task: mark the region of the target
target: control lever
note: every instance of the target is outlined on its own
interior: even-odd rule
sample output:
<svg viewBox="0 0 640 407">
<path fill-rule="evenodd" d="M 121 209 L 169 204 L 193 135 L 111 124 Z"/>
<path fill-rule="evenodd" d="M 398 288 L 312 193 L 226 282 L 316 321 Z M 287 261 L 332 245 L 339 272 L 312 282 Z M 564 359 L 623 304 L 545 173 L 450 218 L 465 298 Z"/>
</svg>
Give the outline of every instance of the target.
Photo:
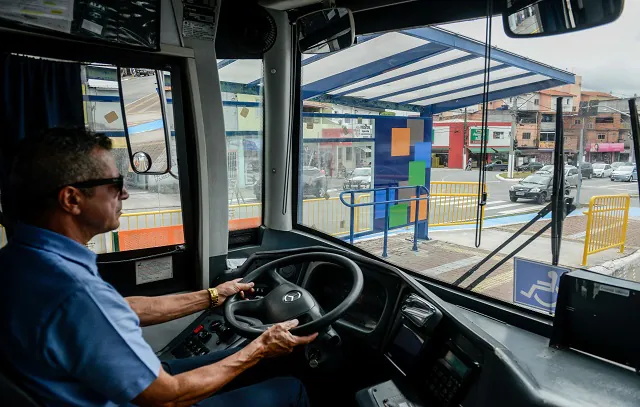
<svg viewBox="0 0 640 407">
<path fill-rule="evenodd" d="M 341 342 L 341 339 L 337 332 L 331 327 L 329 327 L 323 332 L 319 333 L 318 338 L 312 343 L 307 346 L 305 351 L 307 359 L 311 368 L 316 368 L 327 359 L 328 352 L 322 352 L 323 349 L 327 350 L 332 348 L 334 349 L 340 346 Z"/>
</svg>

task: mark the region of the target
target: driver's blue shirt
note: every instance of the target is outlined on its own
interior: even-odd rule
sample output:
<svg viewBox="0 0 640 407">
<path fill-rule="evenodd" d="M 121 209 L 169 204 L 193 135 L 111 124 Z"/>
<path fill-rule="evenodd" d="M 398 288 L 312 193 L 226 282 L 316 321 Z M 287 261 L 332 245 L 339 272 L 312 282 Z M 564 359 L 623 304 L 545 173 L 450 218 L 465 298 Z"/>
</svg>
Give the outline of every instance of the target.
<svg viewBox="0 0 640 407">
<path fill-rule="evenodd" d="M 161 366 L 159 360 L 142 336 L 138 317 L 119 293 L 99 276 L 96 263 L 96 255 L 84 246 L 60 234 L 20 223 L 8 245 L 0 250 L 0 326 L 3 332 L 0 336 L 0 357 L 14 369 L 29 392 L 39 401 L 48 406 L 108 406 L 124 404 L 135 398 L 158 377 Z"/>
</svg>

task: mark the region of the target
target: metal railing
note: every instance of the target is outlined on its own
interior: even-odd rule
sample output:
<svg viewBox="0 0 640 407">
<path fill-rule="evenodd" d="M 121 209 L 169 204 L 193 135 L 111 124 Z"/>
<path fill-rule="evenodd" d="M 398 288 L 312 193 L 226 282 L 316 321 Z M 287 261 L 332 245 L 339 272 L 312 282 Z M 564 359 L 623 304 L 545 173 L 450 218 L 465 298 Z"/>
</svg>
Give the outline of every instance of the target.
<svg viewBox="0 0 640 407">
<path fill-rule="evenodd" d="M 588 211 L 583 212 L 587 215 L 587 224 L 582 263 L 583 267 L 587 265 L 587 256 L 596 253 L 613 248 L 620 247 L 620 253 L 624 252 L 629 213 L 630 201 L 630 195 L 607 195 L 605 196 L 593 196 L 590 200 Z"/>
<path fill-rule="evenodd" d="M 441 226 L 471 224 L 476 222 L 476 217 L 478 201 L 478 182 L 454 182 L 436 181 L 430 183 L 429 216 L 429 226 Z M 484 205 L 482 208 L 482 217 L 484 220 Z M 487 191 L 485 183 L 484 191 Z"/>
<path fill-rule="evenodd" d="M 382 256 L 387 258 L 387 250 L 389 223 L 389 205 L 392 204 L 416 202 L 414 216 L 414 224 L 413 251 L 418 251 L 417 243 L 418 225 L 427 221 L 420 221 L 420 201 L 429 200 L 429 192 L 425 186 L 399 186 L 397 187 L 391 187 L 377 188 L 360 191 L 374 194 L 381 191 L 385 192 L 385 200 L 372 202 L 360 203 L 355 203 L 355 195 L 356 191 L 345 191 L 340 193 L 339 198 L 343 205 L 350 209 L 350 215 L 349 241 L 353 246 L 355 230 L 354 222 L 356 218 L 355 211 L 357 208 L 370 207 L 377 205 L 384 205 L 383 251 Z M 404 189 L 411 189 L 415 190 L 415 197 L 403 199 L 390 199 L 390 192 Z M 344 194 L 349 194 L 351 202 L 347 203 L 344 199 Z"/>
</svg>

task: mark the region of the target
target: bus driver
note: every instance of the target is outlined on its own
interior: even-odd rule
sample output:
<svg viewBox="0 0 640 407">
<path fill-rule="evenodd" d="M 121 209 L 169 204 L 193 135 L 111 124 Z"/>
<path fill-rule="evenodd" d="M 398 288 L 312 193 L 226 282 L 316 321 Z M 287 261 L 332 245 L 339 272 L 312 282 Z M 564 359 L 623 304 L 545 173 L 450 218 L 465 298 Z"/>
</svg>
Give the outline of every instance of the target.
<svg viewBox="0 0 640 407">
<path fill-rule="evenodd" d="M 11 174 L 12 195 L 15 199 L 17 223 L 14 234 L 6 247 L 0 250 L 0 324 L 6 331 L 0 338 L 0 357 L 12 367 L 24 385 L 37 400 L 49 406 L 107 406 L 131 403 L 142 406 L 184 406 L 196 404 L 202 406 L 307 406 L 308 400 L 304 387 L 297 379 L 279 376 L 256 384 L 255 378 L 247 379 L 257 368 L 241 374 L 264 359 L 289 353 L 296 347 L 313 341 L 317 335 L 296 338 L 288 330 L 298 325 L 295 320 L 275 325 L 247 346 L 235 352 L 225 352 L 161 363 L 150 347 L 143 339 L 140 326 L 158 324 L 204 310 L 212 305 L 221 305 L 229 296 L 251 290 L 252 285 L 232 281 L 216 286 L 218 301 L 211 305 L 213 294 L 206 290 L 186 294 L 155 297 L 123 297 L 97 273 L 96 255 L 85 246 L 92 237 L 118 228 L 123 202 L 129 196 L 111 153 L 111 140 L 105 136 L 93 134 L 81 129 L 53 129 L 21 141 Z M 227 385 L 239 375 L 237 382 L 248 381 L 252 385 L 231 390 Z"/>
</svg>

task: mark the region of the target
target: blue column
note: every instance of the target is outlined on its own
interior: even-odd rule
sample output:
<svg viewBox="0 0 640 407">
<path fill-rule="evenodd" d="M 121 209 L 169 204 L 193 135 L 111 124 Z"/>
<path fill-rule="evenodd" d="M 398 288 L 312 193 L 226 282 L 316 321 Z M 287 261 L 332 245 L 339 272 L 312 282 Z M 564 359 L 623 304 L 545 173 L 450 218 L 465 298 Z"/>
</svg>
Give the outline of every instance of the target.
<svg viewBox="0 0 640 407">
<path fill-rule="evenodd" d="M 433 123 L 432 114 L 426 109 L 421 112 L 421 117 L 430 117 L 424 120 L 424 141 L 429 143 L 431 145 L 433 142 Z M 425 186 L 430 192 L 431 172 L 432 161 L 431 158 L 431 153 L 429 153 L 426 162 Z M 418 226 L 417 233 L 418 238 L 426 240 L 429 240 L 428 233 L 428 216 L 427 220 L 423 222 Z M 421 203 L 427 204 L 427 201 L 422 201 Z"/>
</svg>

